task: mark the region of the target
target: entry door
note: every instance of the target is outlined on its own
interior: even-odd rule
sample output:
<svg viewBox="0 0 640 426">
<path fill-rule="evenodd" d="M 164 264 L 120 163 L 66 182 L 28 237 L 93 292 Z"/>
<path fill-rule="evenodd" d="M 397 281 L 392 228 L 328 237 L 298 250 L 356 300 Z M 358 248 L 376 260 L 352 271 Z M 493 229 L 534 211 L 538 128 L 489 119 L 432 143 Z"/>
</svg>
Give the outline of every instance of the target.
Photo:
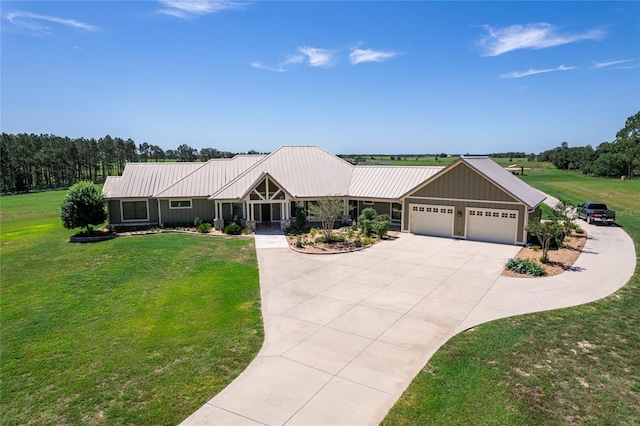
<svg viewBox="0 0 640 426">
<path fill-rule="evenodd" d="M 271 204 L 261 204 L 261 221 L 264 222 L 270 222 L 271 220 Z"/>
</svg>

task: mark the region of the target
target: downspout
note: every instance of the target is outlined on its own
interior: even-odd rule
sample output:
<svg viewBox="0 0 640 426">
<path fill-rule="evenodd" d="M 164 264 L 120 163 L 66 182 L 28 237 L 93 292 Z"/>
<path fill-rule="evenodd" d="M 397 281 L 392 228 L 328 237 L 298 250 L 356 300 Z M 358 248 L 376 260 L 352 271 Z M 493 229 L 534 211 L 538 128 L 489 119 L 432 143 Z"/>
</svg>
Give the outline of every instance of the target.
<svg viewBox="0 0 640 426">
<path fill-rule="evenodd" d="M 157 202 L 158 207 L 159 221 L 159 226 L 162 226 L 163 222 L 162 221 L 162 217 L 160 200 L 158 197 Z"/>
</svg>

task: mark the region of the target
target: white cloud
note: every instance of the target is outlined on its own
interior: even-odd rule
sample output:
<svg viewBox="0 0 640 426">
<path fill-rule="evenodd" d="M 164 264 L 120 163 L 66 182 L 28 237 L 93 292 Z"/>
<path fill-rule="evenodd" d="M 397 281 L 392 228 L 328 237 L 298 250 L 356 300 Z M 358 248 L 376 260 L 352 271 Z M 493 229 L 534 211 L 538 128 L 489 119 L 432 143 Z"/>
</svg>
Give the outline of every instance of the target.
<svg viewBox="0 0 640 426">
<path fill-rule="evenodd" d="M 209 14 L 220 12 L 225 10 L 241 8 L 249 3 L 224 0 L 158 0 L 164 7 L 159 12 L 163 14 L 185 19 L 193 16 Z"/>
<path fill-rule="evenodd" d="M 377 51 L 370 49 L 363 49 L 357 48 L 350 53 L 349 57 L 352 64 L 356 64 L 368 62 L 383 62 L 392 58 L 398 54 L 394 52 Z"/>
<path fill-rule="evenodd" d="M 538 74 L 559 71 L 566 71 L 578 68 L 574 66 L 569 67 L 562 65 L 558 66 L 560 67 L 549 69 L 542 69 L 538 70 L 534 69 L 530 69 L 527 71 L 517 71 L 510 73 L 500 75 L 500 79 L 511 79 L 524 77 Z"/>
<path fill-rule="evenodd" d="M 298 50 L 301 53 L 307 56 L 308 64 L 313 67 L 328 67 L 332 66 L 334 62 L 333 58 L 335 52 L 327 49 L 308 47 L 299 47 Z"/>
<path fill-rule="evenodd" d="M 64 18 L 48 15 L 44 15 L 23 11 L 16 11 L 12 12 L 8 12 L 4 14 L 6 19 L 13 24 L 19 27 L 31 30 L 37 33 L 47 34 L 51 33 L 50 28 L 42 22 L 53 23 L 81 30 L 93 32 L 100 31 L 100 27 L 92 25 L 71 19 Z"/>
<path fill-rule="evenodd" d="M 599 62 L 593 61 L 594 66 L 590 69 L 595 69 L 608 67 L 625 63 L 633 61 L 633 59 L 624 59 L 626 60 L 622 60 L 603 62 Z M 618 69 L 626 69 L 630 68 L 629 66 L 624 66 L 626 67 L 615 67 Z M 636 67 L 632 67 L 631 68 L 635 68 Z"/>
<path fill-rule="evenodd" d="M 282 65 L 278 67 L 270 67 L 259 61 L 255 61 L 251 63 L 251 66 L 257 69 L 266 70 L 274 72 L 285 72 L 286 70 Z"/>
<path fill-rule="evenodd" d="M 571 43 L 584 40 L 599 40 L 607 33 L 601 29 L 593 29 L 583 33 L 575 34 L 560 34 L 555 26 L 547 23 L 536 23 L 524 25 L 513 25 L 502 28 L 494 27 L 487 25 L 483 27 L 488 33 L 480 39 L 479 45 L 484 49 L 484 56 L 497 56 L 512 51 L 520 49 L 542 49 Z"/>
</svg>

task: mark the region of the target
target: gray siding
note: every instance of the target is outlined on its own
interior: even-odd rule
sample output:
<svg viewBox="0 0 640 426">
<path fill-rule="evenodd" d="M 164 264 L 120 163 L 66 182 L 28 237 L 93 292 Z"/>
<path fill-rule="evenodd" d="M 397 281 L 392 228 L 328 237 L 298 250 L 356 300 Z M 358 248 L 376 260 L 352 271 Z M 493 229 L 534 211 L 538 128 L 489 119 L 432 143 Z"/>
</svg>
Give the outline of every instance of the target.
<svg viewBox="0 0 640 426">
<path fill-rule="evenodd" d="M 212 223 L 214 218 L 214 202 L 206 199 L 192 199 L 192 208 L 188 209 L 171 209 L 169 206 L 169 200 L 160 200 L 160 203 L 162 222 L 166 224 L 177 223 L 192 223 L 197 216 L 204 222 Z"/>
<path fill-rule="evenodd" d="M 123 222 L 121 216 L 121 210 L 120 199 L 108 199 L 109 225 L 115 225 L 134 226 L 137 224 L 159 224 L 157 200 L 155 199 L 147 199 L 149 215 L 148 220 L 136 222 L 137 221 L 131 221 Z M 133 200 L 123 199 L 123 201 L 131 201 Z"/>
<path fill-rule="evenodd" d="M 410 196 L 480 200 L 519 202 L 517 200 L 465 164 L 461 163 L 433 181 L 410 195 Z"/>
<path fill-rule="evenodd" d="M 364 204 L 363 201 L 358 201 L 358 215 L 362 214 L 362 210 L 366 208 L 373 208 L 379 214 L 384 214 L 391 215 L 391 203 L 385 202 L 379 202 L 375 201 L 373 205 L 368 204 Z"/>
</svg>

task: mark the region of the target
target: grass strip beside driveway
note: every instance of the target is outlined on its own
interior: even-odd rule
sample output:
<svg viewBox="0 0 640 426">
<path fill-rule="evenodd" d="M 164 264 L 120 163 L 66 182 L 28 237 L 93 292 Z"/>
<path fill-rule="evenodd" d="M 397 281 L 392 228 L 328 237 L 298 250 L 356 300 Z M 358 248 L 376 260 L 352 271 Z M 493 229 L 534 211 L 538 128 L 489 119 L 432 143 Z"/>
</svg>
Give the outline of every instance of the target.
<svg viewBox="0 0 640 426">
<path fill-rule="evenodd" d="M 232 381 L 256 355 L 263 341 L 257 264 L 253 240 L 171 234 L 124 238 L 93 244 L 70 244 L 67 239 L 72 232 L 53 225 L 58 217 L 42 213 L 48 209 L 37 202 L 31 214 L 26 207 L 19 216 L 10 210 L 24 205 L 22 197 L 34 199 L 52 197 L 50 193 L 2 197 L 2 257 L 1 262 L 2 292 L 1 361 L 2 391 L 0 395 L 3 424 L 177 424 Z M 30 216 L 44 225 L 36 230 L 29 226 Z M 60 203 L 65 193 L 57 191 L 56 204 Z"/>
</svg>

